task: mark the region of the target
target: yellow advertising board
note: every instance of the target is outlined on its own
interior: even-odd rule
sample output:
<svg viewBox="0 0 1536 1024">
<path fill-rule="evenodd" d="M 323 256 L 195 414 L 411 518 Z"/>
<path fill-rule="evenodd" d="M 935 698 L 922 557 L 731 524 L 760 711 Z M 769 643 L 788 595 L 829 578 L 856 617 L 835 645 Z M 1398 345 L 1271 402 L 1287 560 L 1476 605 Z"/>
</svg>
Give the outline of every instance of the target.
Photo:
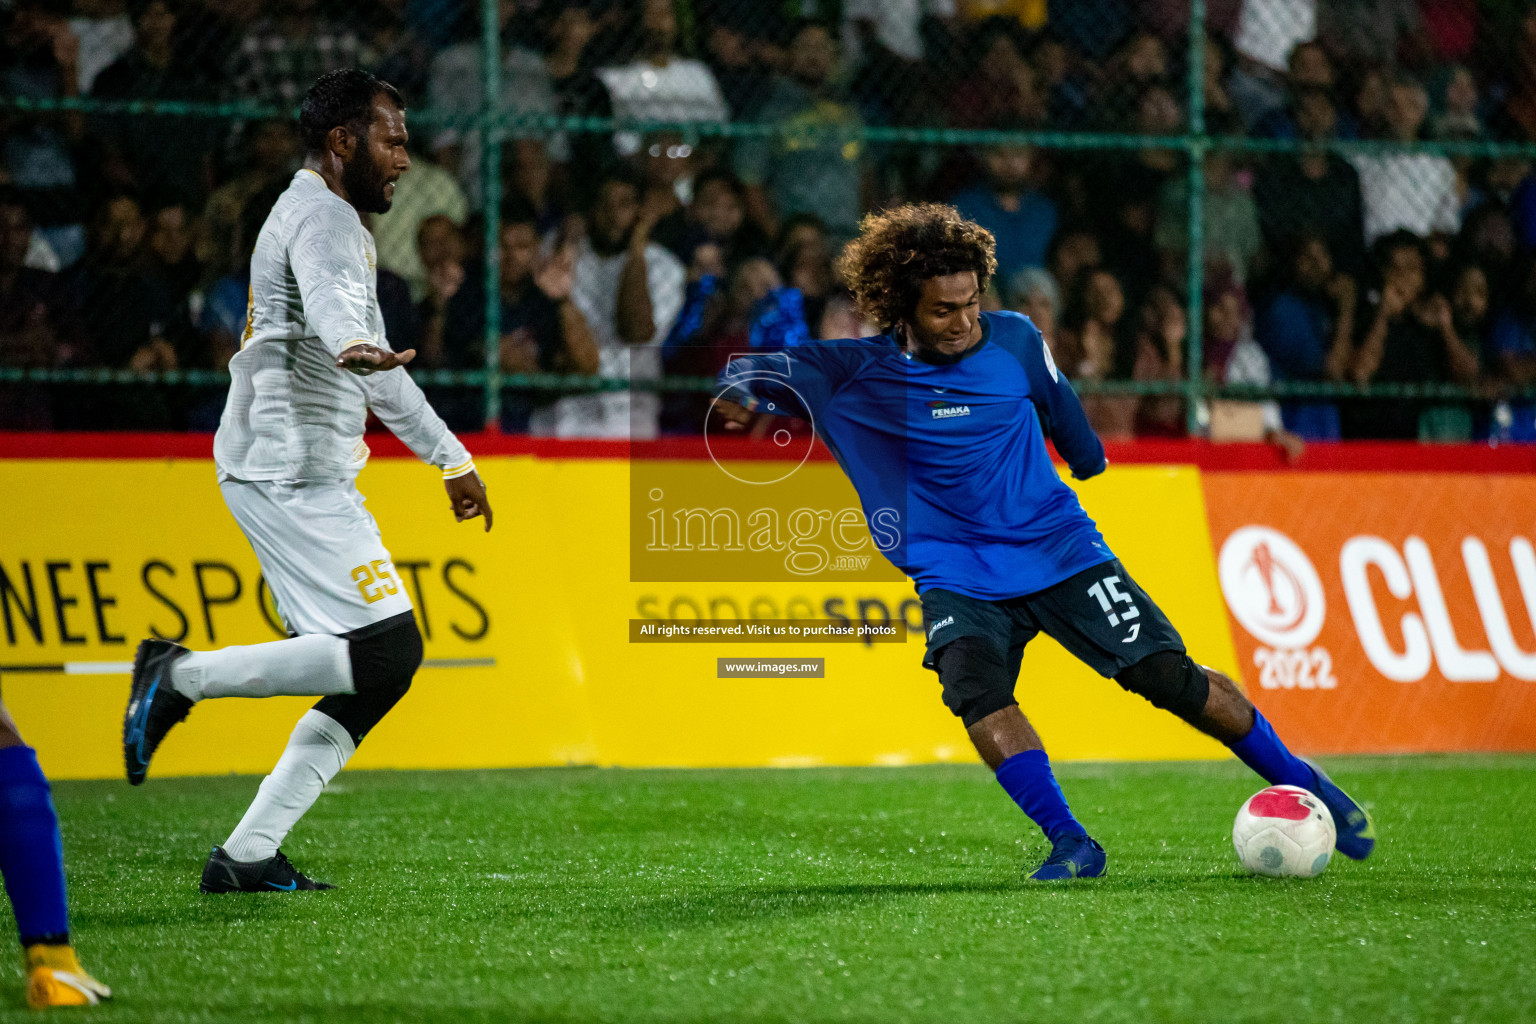
<svg viewBox="0 0 1536 1024">
<path fill-rule="evenodd" d="M 720 766 L 907 763 L 974 760 L 963 730 L 942 704 L 936 676 L 921 668 L 921 619 L 910 583 L 810 576 L 774 583 L 631 582 L 630 464 L 622 459 L 529 457 L 494 456 L 478 461 L 497 514 L 493 532 L 451 520 L 436 472 L 409 459 L 375 458 L 359 481 L 416 608 L 429 659 L 406 698 L 361 745 L 354 767 L 437 768 L 555 765 Z M 120 727 L 134 647 L 145 636 L 169 637 L 196 649 L 275 640 L 283 634 L 255 558 L 223 505 L 211 463 L 202 459 L 27 460 L 0 460 L 0 691 L 52 778 L 105 778 L 121 774 Z M 1236 676 L 1238 668 L 1216 574 L 1198 469 L 1131 465 L 1075 487 L 1116 553 L 1180 628 L 1194 657 Z M 1226 757 L 1225 749 L 1097 676 L 1043 637 L 1028 649 L 1018 690 L 1020 702 L 1058 760 Z M 165 741 L 153 770 L 161 775 L 267 771 L 307 700 L 275 699 L 206 701 Z M 630 619 L 793 618 L 810 616 L 907 623 L 905 643 L 630 643 Z M 718 679 L 717 657 L 825 657 L 825 677 L 814 679 Z M 847 489 L 836 464 L 812 461 L 798 471 L 811 488 Z"/>
</svg>

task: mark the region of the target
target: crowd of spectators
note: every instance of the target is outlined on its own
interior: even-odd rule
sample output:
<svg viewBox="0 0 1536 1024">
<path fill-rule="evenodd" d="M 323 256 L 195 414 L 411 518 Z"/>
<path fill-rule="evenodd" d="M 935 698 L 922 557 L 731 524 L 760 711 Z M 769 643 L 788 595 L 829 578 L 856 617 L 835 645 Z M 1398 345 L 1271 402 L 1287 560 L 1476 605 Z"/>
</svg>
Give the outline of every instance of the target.
<svg viewBox="0 0 1536 1024">
<path fill-rule="evenodd" d="M 251 102 L 289 109 L 323 70 L 364 65 L 441 117 L 412 121 L 413 163 L 388 214 L 371 217 L 388 338 L 425 369 L 483 369 L 488 285 L 499 289 L 501 370 L 639 379 L 712 375 L 733 350 L 869 334 L 836 276 L 835 256 L 866 210 L 914 198 L 948 200 L 997 236 L 999 272 L 986 304 L 1030 314 L 1073 380 L 1171 382 L 1188 378 L 1189 180 L 1183 150 L 1153 143 L 1086 150 L 869 142 L 862 129 L 880 125 L 1176 135 L 1189 130 L 1186 0 L 499 0 L 501 107 L 510 114 L 585 116 L 679 123 L 668 133 L 507 129 L 500 137 L 498 280 L 486 279 L 483 138 L 463 120 L 483 104 L 480 4 L 461 0 L 0 0 L 0 98 Z M 1386 147 L 1341 155 L 1329 140 L 1536 142 L 1536 6 L 1493 0 L 1209 0 L 1202 103 L 1208 133 L 1292 142 L 1278 152 L 1215 147 L 1204 162 L 1202 372 L 1212 382 L 1452 383 L 1477 387 L 1484 400 L 1297 400 L 1265 404 L 1214 402 L 1200 414 L 1213 434 L 1265 436 L 1283 444 L 1356 437 L 1536 440 L 1532 406 L 1503 397 L 1536 383 L 1536 178 L 1532 161 Z M 0 104 L 0 367 L 220 369 L 240 346 L 254 235 L 303 156 L 289 121 L 46 109 Z M 159 383 L 118 388 L 0 383 L 0 428 L 213 428 L 223 402 L 218 388 Z M 620 436 L 701 429 L 698 395 L 621 388 L 577 395 L 508 389 L 502 427 L 560 436 Z M 1084 404 L 1105 438 L 1184 434 L 1190 417 L 1178 395 L 1094 394 Z M 476 389 L 442 387 L 432 397 L 456 428 L 479 425 L 484 407 Z M 728 137 L 681 129 L 722 120 L 775 127 Z"/>
</svg>

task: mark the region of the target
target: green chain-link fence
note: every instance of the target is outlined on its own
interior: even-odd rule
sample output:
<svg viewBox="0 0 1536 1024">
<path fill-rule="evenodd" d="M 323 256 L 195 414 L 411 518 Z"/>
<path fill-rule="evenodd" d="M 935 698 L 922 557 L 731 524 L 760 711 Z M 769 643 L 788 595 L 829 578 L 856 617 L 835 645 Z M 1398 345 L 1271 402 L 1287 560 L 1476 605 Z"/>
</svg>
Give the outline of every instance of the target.
<svg viewBox="0 0 1536 1024">
<path fill-rule="evenodd" d="M 700 429 L 692 395 L 707 391 L 721 350 L 860 330 L 830 263 L 862 211 L 902 200 L 951 199 L 999 235 L 1001 268 L 993 302 L 1034 316 L 1105 434 L 1272 431 L 1280 400 L 1286 426 L 1312 437 L 1536 438 L 1531 386 L 1536 380 L 1536 184 L 1536 19 L 1524 4 L 1467 0 L 842 0 L 581 0 L 388 0 L 329 6 L 322 0 L 14 0 L 0 7 L 0 427 L 211 429 L 222 403 L 223 368 L 243 326 L 248 251 L 266 210 L 298 164 L 292 106 L 322 70 L 357 63 L 398 84 L 409 98 L 414 163 L 390 213 L 373 220 L 390 341 L 421 352 L 414 372 L 452 424 L 569 434 Z M 647 230 L 648 320 L 614 304 L 635 219 Z"/>
</svg>

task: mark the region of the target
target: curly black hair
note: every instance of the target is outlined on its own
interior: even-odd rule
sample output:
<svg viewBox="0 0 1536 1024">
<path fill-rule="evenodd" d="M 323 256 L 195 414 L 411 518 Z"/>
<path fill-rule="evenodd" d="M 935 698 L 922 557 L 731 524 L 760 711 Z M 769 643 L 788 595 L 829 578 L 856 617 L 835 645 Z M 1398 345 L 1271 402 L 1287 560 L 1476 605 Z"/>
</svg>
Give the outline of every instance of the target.
<svg viewBox="0 0 1536 1024">
<path fill-rule="evenodd" d="M 359 136 L 365 135 L 375 97 L 383 95 L 398 109 L 403 111 L 407 105 L 396 87 L 366 71 L 356 68 L 341 68 L 326 73 L 315 81 L 303 98 L 298 124 L 308 153 L 319 154 L 325 147 L 326 137 L 334 127 L 345 127 Z"/>
<path fill-rule="evenodd" d="M 867 215 L 862 221 L 860 235 L 846 246 L 838 260 L 838 271 L 852 290 L 860 315 L 887 331 L 913 313 L 924 280 L 969 271 L 976 273 L 978 285 L 984 291 L 996 270 L 995 239 L 990 231 L 963 217 L 953 206 L 922 202 Z"/>
</svg>

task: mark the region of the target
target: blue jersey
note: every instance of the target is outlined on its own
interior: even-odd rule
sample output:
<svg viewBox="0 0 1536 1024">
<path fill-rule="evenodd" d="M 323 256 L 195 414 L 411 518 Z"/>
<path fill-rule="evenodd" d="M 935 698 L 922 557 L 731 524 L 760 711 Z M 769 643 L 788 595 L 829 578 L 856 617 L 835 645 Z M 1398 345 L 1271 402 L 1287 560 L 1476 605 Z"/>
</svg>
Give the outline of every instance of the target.
<svg viewBox="0 0 1536 1024">
<path fill-rule="evenodd" d="M 1057 370 L 1039 331 L 1025 316 L 1004 312 L 981 314 L 982 339 L 957 360 L 939 365 L 907 353 L 891 336 L 809 343 L 777 352 L 734 358 L 718 378 L 726 397 L 751 398 L 758 410 L 808 419 L 849 476 L 870 523 L 887 522 L 893 509 L 902 521 L 884 554 L 924 591 L 936 587 L 992 601 L 1035 593 L 1114 557 L 1073 491 L 1059 479 L 1044 442 L 1049 435 L 1077 478 L 1091 477 L 1105 469 L 1105 453 L 1067 380 Z"/>
</svg>

